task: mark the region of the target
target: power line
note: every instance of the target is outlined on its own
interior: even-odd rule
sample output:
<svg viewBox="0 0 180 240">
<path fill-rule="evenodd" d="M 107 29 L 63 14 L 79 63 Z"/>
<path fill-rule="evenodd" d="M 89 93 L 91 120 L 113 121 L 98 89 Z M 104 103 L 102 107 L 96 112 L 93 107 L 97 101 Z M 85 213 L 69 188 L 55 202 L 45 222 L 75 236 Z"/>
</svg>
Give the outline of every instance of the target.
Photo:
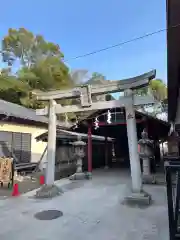
<svg viewBox="0 0 180 240">
<path fill-rule="evenodd" d="M 169 28 L 160 29 L 156 31 L 134 38 L 130 39 L 126 41 L 115 44 L 108 47 L 102 48 L 98 50 L 97 50 L 84 54 L 68 59 L 66 60 L 65 58 L 64 62 L 67 62 L 71 60 L 75 60 L 81 58 L 87 57 L 91 55 L 92 55 L 105 51 L 109 50 L 113 48 L 119 47 L 126 44 L 140 40 L 157 34 L 167 31 L 173 28 L 176 28 L 180 26 L 180 24 L 179 24 L 172 26 Z"/>
</svg>

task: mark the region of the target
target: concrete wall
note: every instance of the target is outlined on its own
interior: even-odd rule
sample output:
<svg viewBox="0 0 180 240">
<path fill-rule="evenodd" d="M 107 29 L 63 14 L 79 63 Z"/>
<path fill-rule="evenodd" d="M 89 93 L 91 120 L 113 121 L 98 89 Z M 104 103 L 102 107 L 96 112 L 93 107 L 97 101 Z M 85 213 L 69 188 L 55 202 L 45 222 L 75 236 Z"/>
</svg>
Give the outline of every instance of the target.
<svg viewBox="0 0 180 240">
<path fill-rule="evenodd" d="M 8 122 L 0 121 L 0 131 L 18 132 L 23 133 L 27 133 L 31 134 L 31 162 L 38 162 L 44 150 L 47 145 L 47 143 L 41 141 L 37 142 L 35 138 L 39 135 L 47 131 L 47 130 L 48 129 L 39 127 L 27 125 L 22 125 L 14 123 Z M 43 159 L 42 161 L 43 163 L 46 159 L 46 154 L 45 154 Z"/>
</svg>

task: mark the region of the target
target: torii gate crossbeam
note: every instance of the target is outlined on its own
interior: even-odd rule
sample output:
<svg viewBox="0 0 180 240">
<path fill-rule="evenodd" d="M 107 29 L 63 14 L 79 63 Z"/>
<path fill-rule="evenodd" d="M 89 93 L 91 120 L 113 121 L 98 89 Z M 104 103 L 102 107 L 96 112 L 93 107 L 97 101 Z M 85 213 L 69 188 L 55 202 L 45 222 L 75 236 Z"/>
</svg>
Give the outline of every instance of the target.
<svg viewBox="0 0 180 240">
<path fill-rule="evenodd" d="M 136 77 L 123 80 L 113 81 L 108 81 L 107 79 L 107 83 L 102 84 L 86 85 L 86 84 L 79 86 L 78 87 L 66 90 L 58 90 L 46 92 L 33 92 L 34 95 L 36 95 L 37 100 L 44 100 L 42 101 L 50 100 L 54 100 L 78 98 L 80 97 L 81 88 L 85 87 L 86 86 L 90 86 L 91 90 L 91 96 L 96 95 L 98 95 L 108 93 L 112 93 L 121 92 L 127 89 L 136 89 L 141 88 L 148 85 L 150 80 L 154 79 L 156 75 L 156 72 L 157 71 L 153 70 L 149 72 Z"/>
</svg>

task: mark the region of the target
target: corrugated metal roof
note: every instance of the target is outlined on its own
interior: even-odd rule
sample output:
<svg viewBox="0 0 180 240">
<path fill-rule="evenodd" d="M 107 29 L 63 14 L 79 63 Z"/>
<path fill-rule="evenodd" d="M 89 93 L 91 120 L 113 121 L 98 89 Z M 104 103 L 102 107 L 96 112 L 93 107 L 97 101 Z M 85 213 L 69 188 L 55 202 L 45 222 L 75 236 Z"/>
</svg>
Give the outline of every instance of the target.
<svg viewBox="0 0 180 240">
<path fill-rule="evenodd" d="M 36 122 L 44 123 L 48 123 L 48 118 L 44 116 L 40 116 L 36 115 L 36 111 L 32 109 L 29 109 L 25 107 L 21 106 L 20 105 L 9 102 L 2 100 L 0 100 L 0 114 L 3 115 L 11 117 L 13 117 L 28 120 Z M 58 126 L 69 127 L 65 122 L 62 122 L 58 121 L 57 124 Z"/>
<path fill-rule="evenodd" d="M 88 138 L 88 134 L 75 132 L 70 131 L 61 129 L 60 131 L 59 129 L 59 132 L 69 135 L 73 136 L 80 137 L 87 139 Z M 105 141 L 106 139 L 106 137 L 102 136 L 94 135 L 92 135 L 92 139 L 100 141 Z M 107 137 L 107 142 L 108 141 L 112 142 L 114 139 L 114 138 Z"/>
<path fill-rule="evenodd" d="M 64 139 L 77 140 L 79 136 L 80 138 L 81 136 L 82 140 L 87 140 L 88 138 L 88 134 L 83 133 L 75 132 L 70 131 L 61 129 L 57 129 L 56 134 L 56 138 L 59 139 Z M 39 141 L 39 140 L 43 140 L 47 141 L 48 133 L 49 132 L 46 132 L 36 137 L 36 140 Z M 104 141 L 107 139 L 103 136 L 95 135 L 92 135 L 92 140 L 100 141 Z M 107 140 L 109 142 L 111 142 L 115 139 L 113 138 L 108 137 Z"/>
</svg>

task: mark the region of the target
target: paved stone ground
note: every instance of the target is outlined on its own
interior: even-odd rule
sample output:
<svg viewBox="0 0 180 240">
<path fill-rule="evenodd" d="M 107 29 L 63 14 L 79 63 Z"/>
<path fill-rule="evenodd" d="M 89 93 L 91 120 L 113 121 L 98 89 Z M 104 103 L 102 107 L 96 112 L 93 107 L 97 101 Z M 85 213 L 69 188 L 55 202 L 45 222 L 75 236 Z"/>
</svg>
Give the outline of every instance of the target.
<svg viewBox="0 0 180 240">
<path fill-rule="evenodd" d="M 123 198 L 126 185 L 130 183 L 130 179 L 128 173 L 110 170 L 110 171 L 94 171 L 92 181 L 84 181 L 72 183 L 67 179 L 62 179 L 56 184 L 65 190 L 63 195 L 50 200 L 36 200 L 32 198 L 34 191 L 30 192 L 18 198 L 3 200 L 0 201 L 0 239 L 5 240 L 10 240 L 14 239 L 23 240 L 47 240 L 51 239 L 56 240 L 65 240 L 69 239 L 78 240 L 163 240 L 169 240 L 168 231 L 168 221 L 166 197 L 165 186 L 145 186 L 145 190 L 151 193 L 154 201 L 153 205 L 147 208 L 131 208 L 120 204 Z M 59 210 L 63 212 L 63 216 L 55 220 L 47 221 L 38 220 L 33 216 L 38 212 L 44 210 L 51 210 L 54 209 Z"/>
<path fill-rule="evenodd" d="M 34 189 L 36 189 L 40 186 L 39 181 L 40 175 L 44 174 L 40 172 L 38 172 L 33 174 L 31 173 L 30 173 L 25 176 L 15 178 L 14 183 L 18 183 L 19 188 L 19 192 L 22 194 L 30 191 Z M 64 178 L 64 176 L 70 176 L 75 171 L 75 167 L 73 164 L 71 168 L 70 169 L 69 165 L 62 164 L 64 165 L 60 167 L 60 171 L 56 172 L 55 175 L 55 179 L 58 180 L 62 178 Z M 9 189 L 6 184 L 5 186 L 0 187 L 0 199 L 6 199 L 12 196 L 12 189 Z M 32 175 L 32 179 L 31 177 Z"/>
<path fill-rule="evenodd" d="M 14 183 L 18 183 L 19 188 L 19 192 L 22 194 L 37 188 L 40 186 L 39 182 L 39 178 L 35 178 L 31 179 L 32 178 L 28 177 L 26 178 L 21 181 L 19 181 L 15 180 Z M 9 189 L 6 184 L 5 186 L 0 186 L 0 199 L 5 199 L 11 197 L 12 193 L 12 189 Z"/>
</svg>

